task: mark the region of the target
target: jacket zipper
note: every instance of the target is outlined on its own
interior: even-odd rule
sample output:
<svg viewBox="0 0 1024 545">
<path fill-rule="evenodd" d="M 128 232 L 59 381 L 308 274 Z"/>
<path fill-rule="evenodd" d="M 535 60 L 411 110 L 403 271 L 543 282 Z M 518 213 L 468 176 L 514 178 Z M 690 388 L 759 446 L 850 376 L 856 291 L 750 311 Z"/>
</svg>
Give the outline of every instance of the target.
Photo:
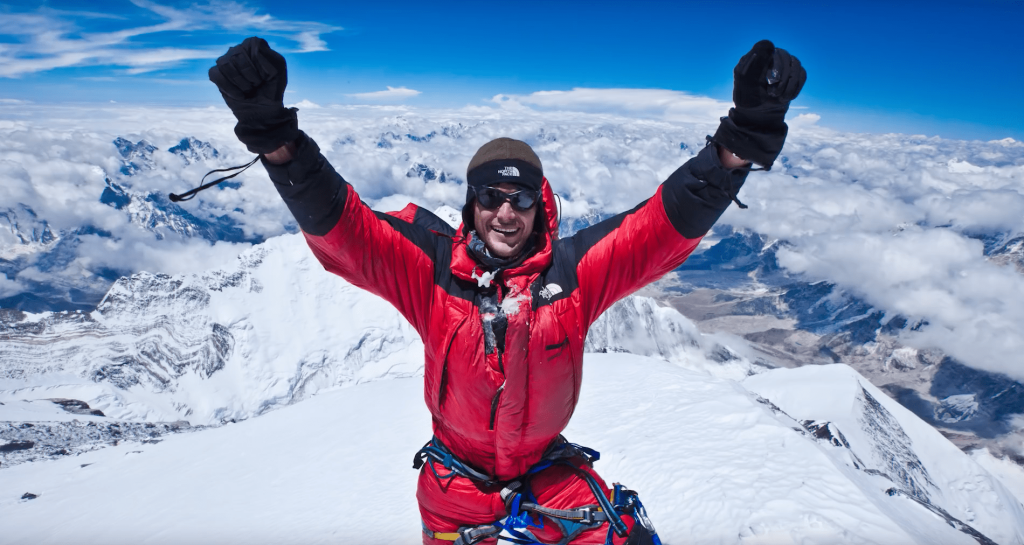
<svg viewBox="0 0 1024 545">
<path fill-rule="evenodd" d="M 496 392 L 492 399 L 491 406 L 489 426 L 489 431 L 493 431 L 495 427 L 496 413 L 505 384 L 504 380 Z M 502 357 L 504 347 L 496 347 L 499 369 L 503 376 L 504 372 Z M 496 283 L 496 290 L 497 294 L 496 299 L 498 305 L 500 306 L 503 298 L 503 292 L 501 283 Z M 507 330 L 506 332 L 506 341 L 507 339 Z"/>
<path fill-rule="evenodd" d="M 448 378 L 447 368 L 448 360 L 451 348 L 458 330 L 466 319 L 464 316 L 459 322 L 452 331 L 452 336 L 448 341 L 448 345 L 444 355 L 444 361 L 441 374 L 438 395 L 438 409 L 442 408 L 445 397 L 445 390 Z"/>
<path fill-rule="evenodd" d="M 491 408 L 489 430 L 493 432 L 495 424 L 496 412 L 500 399 L 501 394 L 504 388 L 505 384 L 503 383 L 498 389 L 493 398 L 492 397 Z"/>
</svg>

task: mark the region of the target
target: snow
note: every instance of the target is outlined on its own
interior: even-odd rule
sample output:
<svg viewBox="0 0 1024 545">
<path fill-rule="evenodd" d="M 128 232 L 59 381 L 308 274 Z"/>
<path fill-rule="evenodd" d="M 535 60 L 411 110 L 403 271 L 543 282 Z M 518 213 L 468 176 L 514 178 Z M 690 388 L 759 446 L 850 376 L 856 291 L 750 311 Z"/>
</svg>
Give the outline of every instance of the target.
<svg viewBox="0 0 1024 545">
<path fill-rule="evenodd" d="M 82 441 L 47 460 L 23 449 L 0 470 L 0 532 L 5 543 L 314 543 L 318 542 L 417 543 L 419 538 L 411 456 L 429 437 L 430 419 L 422 403 L 422 345 L 410 326 L 388 304 L 323 271 L 299 235 L 284 235 L 245 251 L 234 263 L 199 274 L 161 275 L 142 273 L 118 281 L 95 313 L 40 313 L 13 323 L 0 352 L 6 378 L 0 384 L 0 416 L 10 422 L 37 422 Z M 617 302 L 594 325 L 587 339 L 582 396 L 565 436 L 604 453 L 596 468 L 609 480 L 638 489 L 666 543 L 974 543 L 919 501 L 944 511 L 1000 543 L 1024 543 L 1024 506 L 977 463 L 845 365 L 769 370 L 744 358 L 734 339 L 702 335 L 686 317 L 643 296 Z M 108 416 L 70 415 L 48 399 L 78 399 Z M 221 425 L 201 430 L 167 423 L 187 417 L 194 424 Z M 140 421 L 163 422 L 151 435 Z M 821 430 L 843 439 L 815 438 Z M 117 432 L 120 444 L 106 447 Z M 119 375 L 108 369 L 120 360 Z"/>
<path fill-rule="evenodd" d="M 988 449 L 979 449 L 971 452 L 972 459 L 987 470 L 991 474 L 999 479 L 1004 486 L 1013 493 L 1019 502 L 1024 502 L 1024 468 L 1008 459 L 995 457 L 990 453 Z"/>
<path fill-rule="evenodd" d="M 103 268 L 141 272 L 117 281 L 97 313 L 27 315 L 6 332 L 0 351 L 0 423 L 41 422 L 72 433 L 90 424 L 190 421 L 222 427 L 167 433 L 156 443 L 130 439 L 109 448 L 104 437 L 54 461 L 29 462 L 0 469 L 0 543 L 419 543 L 411 454 L 429 437 L 429 418 L 422 404 L 422 345 L 409 325 L 385 303 L 324 272 L 298 235 L 284 235 L 292 219 L 258 168 L 244 174 L 245 187 L 203 193 L 188 209 L 204 219 L 226 216 L 261 245 L 190 239 L 168 227 L 149 232 L 138 225 L 154 211 L 140 204 L 120 210 L 97 200 L 111 178 L 137 191 L 181 191 L 211 167 L 245 162 L 226 109 L 18 108 L 15 122 L 0 122 L 0 195 L 12 206 L 0 231 L 0 257 L 40 256 L 71 230 L 90 225 L 113 233 L 110 239 L 84 234 L 67 267 L 30 267 L 0 276 L 0 296 L 21 293 L 31 282 L 91 275 Z M 738 338 L 702 336 L 691 321 L 645 297 L 618 302 L 595 323 L 587 342 L 587 353 L 581 402 L 565 435 L 605 454 L 596 467 L 606 478 L 638 489 L 665 543 L 975 543 L 915 497 L 1002 543 L 1024 543 L 1024 470 L 983 450 L 967 455 L 844 365 L 773 371 L 752 363 Z M 751 211 L 728 210 L 722 221 L 788 243 L 778 256 L 785 270 L 836 283 L 890 314 L 901 313 L 929 322 L 887 365 L 914 366 L 916 349 L 937 346 L 971 365 L 1020 376 L 1023 281 L 1017 270 L 986 258 L 974 232 L 1011 236 L 1024 230 L 1020 144 L 1010 139 L 985 144 L 900 135 L 851 135 L 822 130 L 808 118 L 795 126 L 779 168 L 751 179 L 744 190 Z M 331 106 L 303 109 L 303 124 L 370 205 L 394 210 L 413 200 L 457 225 L 466 188 L 450 174 L 462 171 L 476 147 L 497 135 L 524 138 L 535 147 L 570 219 L 630 209 L 698 148 L 713 125 L 680 124 L 678 119 L 722 109 L 718 102 L 683 111 L 666 102 L 663 121 L 569 111 L 566 101 L 602 103 L 619 97 L 575 91 L 570 95 L 509 96 L 500 105 L 444 111 Z M 193 135 L 221 149 L 220 164 L 183 164 L 182 158 L 160 151 Z M 123 161 L 111 143 L 123 133 L 130 142 L 155 142 L 151 167 L 128 180 L 117 173 L 149 156 Z M 966 394 L 943 399 L 950 419 L 977 410 L 977 400 Z M 84 400 L 107 417 L 67 413 L 49 399 Z M 448 174 L 434 179 L 410 175 L 418 167 Z"/>
<path fill-rule="evenodd" d="M 939 406 L 936 410 L 936 418 L 944 422 L 953 423 L 968 419 L 977 412 L 979 405 L 976 399 L 976 394 L 961 394 L 946 397 L 940 401 Z"/>
<path fill-rule="evenodd" d="M 744 386 L 766 398 L 797 420 L 828 420 L 844 434 L 862 465 L 889 475 L 894 487 L 928 500 L 999 543 L 1024 543 L 1024 508 L 1011 492 L 981 466 L 973 461 L 937 431 L 847 366 L 838 364 L 774 370 L 745 379 Z"/>
<path fill-rule="evenodd" d="M 417 543 L 419 529 L 414 494 L 416 473 L 410 467 L 412 454 L 429 436 L 429 417 L 422 403 L 421 381 L 404 379 L 333 392 L 253 420 L 193 434 L 170 436 L 158 444 L 127 443 L 55 462 L 21 465 L 0 472 L 0 490 L 8 491 L 0 502 L 0 541 L 11 544 L 138 543 L 160 544 L 305 543 L 349 542 L 366 543 Z M 19 501 L 22 494 L 30 491 L 40 496 L 33 501 Z"/>
<path fill-rule="evenodd" d="M 38 331 L 8 336 L 0 348 L 0 402 L 56 398 L 78 399 L 116 419 L 154 422 L 184 420 L 200 426 L 247 418 L 305 398 L 321 389 L 394 376 L 410 376 L 421 373 L 423 362 L 422 342 L 398 312 L 378 298 L 323 270 L 300 235 L 283 235 L 243 253 L 234 263 L 202 273 L 170 276 L 141 273 L 119 280 L 93 314 L 45 314 L 27 316 L 23 322 L 39 321 Z"/>
<path fill-rule="evenodd" d="M 415 544 L 421 539 L 414 493 L 416 472 L 409 467 L 412 455 L 429 437 L 429 416 L 422 401 L 420 379 L 398 378 L 324 392 L 302 402 L 248 421 L 190 434 L 170 435 L 158 444 L 129 443 L 52 462 L 25 464 L 0 471 L 0 534 L 8 544 L 85 543 L 316 543 Z M 976 543 L 912 501 L 883 494 L 888 482 L 836 462 L 833 446 L 824 446 L 736 382 L 691 371 L 667 361 L 627 354 L 588 354 L 580 404 L 565 436 L 603 453 L 595 468 L 607 479 L 638 490 L 666 545 L 688 543 L 871 543 L 886 544 Z M 1019 505 L 1002 521 L 985 519 L 989 528 L 1016 528 L 1017 533 L 988 534 L 1001 543 L 1019 543 L 1024 519 Z M 974 466 L 965 455 L 928 444 L 959 466 Z M 39 495 L 35 500 L 19 500 L 26 491 Z M 898 415 L 906 430 L 912 427 L 906 414 Z M 844 385 L 823 385 L 826 392 L 841 390 Z M 975 525 L 988 514 L 979 510 Z"/>
<path fill-rule="evenodd" d="M 46 399 L 37 399 L 29 400 L 10 401 L 0 404 L 0 422 L 70 422 L 76 420 L 101 422 L 107 420 L 99 416 L 76 414 L 66 411 L 56 404 Z"/>
</svg>

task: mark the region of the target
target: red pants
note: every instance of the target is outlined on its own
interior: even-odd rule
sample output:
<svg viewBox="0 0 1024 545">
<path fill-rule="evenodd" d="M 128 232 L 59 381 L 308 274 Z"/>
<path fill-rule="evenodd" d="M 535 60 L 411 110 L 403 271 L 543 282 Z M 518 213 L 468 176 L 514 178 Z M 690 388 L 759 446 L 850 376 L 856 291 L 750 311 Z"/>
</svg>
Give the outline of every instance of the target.
<svg viewBox="0 0 1024 545">
<path fill-rule="evenodd" d="M 420 472 L 417 491 L 417 498 L 424 527 L 432 532 L 455 533 L 462 527 L 490 524 L 509 515 L 500 496 L 502 485 L 486 487 L 464 477 L 454 476 L 448 479 L 439 479 L 425 465 Z M 529 482 L 530 489 L 536 497 L 538 505 L 556 509 L 573 509 L 598 503 L 584 478 L 571 468 L 563 465 L 554 465 L 533 476 Z M 564 537 L 558 525 L 545 518 L 542 530 L 531 526 L 529 530 L 538 541 L 545 543 L 559 543 Z M 570 542 L 574 545 L 604 545 L 609 525 L 605 523 L 596 528 L 585 531 Z M 593 476 L 608 498 L 610 491 L 603 480 L 588 465 L 576 466 Z M 424 533 L 423 545 L 451 545 L 452 541 L 436 539 Z M 441 476 L 449 473 L 444 467 L 435 463 L 434 468 Z M 621 518 L 630 530 L 634 520 L 627 515 Z M 614 545 L 622 545 L 627 539 L 614 536 Z M 490 545 L 497 543 L 496 538 L 481 542 Z"/>
</svg>

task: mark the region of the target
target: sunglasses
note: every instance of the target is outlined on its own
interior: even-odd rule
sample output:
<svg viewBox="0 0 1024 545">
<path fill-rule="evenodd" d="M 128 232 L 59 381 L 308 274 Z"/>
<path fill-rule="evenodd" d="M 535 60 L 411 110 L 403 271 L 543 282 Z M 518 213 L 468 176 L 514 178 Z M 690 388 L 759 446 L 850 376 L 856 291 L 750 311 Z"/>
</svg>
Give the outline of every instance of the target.
<svg viewBox="0 0 1024 545">
<path fill-rule="evenodd" d="M 510 203 L 513 209 L 520 211 L 526 211 L 533 207 L 537 202 L 540 196 L 538 191 L 525 190 L 525 189 L 509 193 L 504 192 L 499 189 L 491 187 L 474 188 L 477 201 L 482 207 L 489 210 L 493 210 L 498 208 L 506 202 Z"/>
</svg>

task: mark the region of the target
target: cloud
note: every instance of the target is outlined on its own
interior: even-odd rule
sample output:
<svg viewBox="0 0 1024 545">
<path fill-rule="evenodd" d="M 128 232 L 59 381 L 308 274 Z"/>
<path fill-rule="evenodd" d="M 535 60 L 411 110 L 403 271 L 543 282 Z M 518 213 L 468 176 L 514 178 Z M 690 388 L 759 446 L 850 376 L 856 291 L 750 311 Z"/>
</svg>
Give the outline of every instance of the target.
<svg viewBox="0 0 1024 545">
<path fill-rule="evenodd" d="M 910 346 L 935 346 L 971 365 L 1024 379 L 1024 274 L 983 253 L 1014 235 L 1024 235 L 1024 144 L 1014 141 L 972 142 L 896 134 L 882 135 L 841 133 L 812 125 L 812 130 L 793 131 L 773 171 L 752 174 L 739 196 L 751 209 L 730 208 L 719 222 L 789 242 L 778 255 L 783 268 L 808 280 L 828 280 L 892 316 L 900 314 L 929 324 L 903 338 Z M 561 197 L 564 222 L 595 213 L 610 214 L 627 210 L 654 193 L 660 183 L 703 146 L 708 124 L 666 120 L 675 92 L 632 95 L 621 90 L 610 93 L 545 92 L 455 110 L 432 110 L 378 103 L 317 108 L 299 102 L 301 127 L 317 141 L 326 156 L 367 202 L 391 210 L 413 200 L 430 209 L 445 205 L 460 209 L 465 200 L 464 175 L 469 159 L 482 144 L 501 135 L 525 140 L 540 154 L 546 176 Z M 196 272 L 244 247 L 169 237 L 162 240 L 128 221 L 125 213 L 97 202 L 107 176 L 120 180 L 120 162 L 110 142 L 117 136 L 149 141 L 163 151 L 189 135 L 214 144 L 223 155 L 216 164 L 183 166 L 177 157 L 160 151 L 156 168 L 125 181 L 140 191 L 181 192 L 193 186 L 209 167 L 243 164 L 251 157 L 231 132 L 235 121 L 226 108 L 59 107 L 28 104 L 0 104 L 0 203 L 26 203 L 56 230 L 90 224 L 114 233 L 115 241 L 97 238 L 84 243 L 60 278 L 70 283 L 96 265 L 162 272 L 190 270 L 189 254 L 202 258 Z M 239 177 L 244 183 L 238 190 L 209 190 L 187 204 L 187 211 L 205 218 L 227 217 L 247 231 L 267 237 L 282 233 L 293 220 L 258 165 Z M 19 249 L 0 223 L 0 253 Z M 728 111 L 728 104 L 706 105 L 704 115 L 714 119 Z"/>
<path fill-rule="evenodd" d="M 803 113 L 791 118 L 792 119 L 787 120 L 787 124 L 792 128 L 804 128 L 815 125 L 821 119 L 820 115 L 812 113 Z"/>
<path fill-rule="evenodd" d="M 727 113 L 732 104 L 679 91 L 659 89 L 609 89 L 575 88 L 568 91 L 540 91 L 525 95 L 496 95 L 491 101 L 505 107 L 512 105 L 525 105 L 549 109 L 600 113 L 605 112 L 626 115 L 652 117 L 680 122 L 705 123 L 716 123 L 721 116 Z"/>
<path fill-rule="evenodd" d="M 361 93 L 348 94 L 348 96 L 361 100 L 380 101 L 399 101 L 414 97 L 422 93 L 420 91 L 409 89 L 405 87 L 397 87 L 387 86 L 386 90 L 380 91 Z"/>
<path fill-rule="evenodd" d="M 320 105 L 308 100 L 309 99 L 305 99 L 300 102 L 288 105 L 290 107 L 295 107 L 300 109 L 318 109 L 322 107 Z"/>
<path fill-rule="evenodd" d="M 149 72 L 165 68 L 181 61 L 197 59 L 214 58 L 222 54 L 219 48 L 215 50 L 204 50 L 173 48 L 158 48 L 141 51 L 136 51 L 122 56 L 116 61 L 120 64 L 131 67 L 125 72 L 131 75 Z"/>
<path fill-rule="evenodd" d="M 188 36 L 197 41 L 195 36 L 207 36 L 222 39 L 227 34 L 235 34 L 239 38 L 256 33 L 283 38 L 296 44 L 295 52 L 323 51 L 327 49 L 321 35 L 337 31 L 342 28 L 318 22 L 280 20 L 266 14 L 259 14 L 256 9 L 234 1 L 213 0 L 180 9 L 147 0 L 131 0 L 134 5 L 160 18 L 161 22 L 151 25 L 131 25 L 133 21 L 125 19 L 128 27 L 111 31 L 91 32 L 81 27 L 94 19 L 123 19 L 86 12 L 65 11 L 41 8 L 34 12 L 6 13 L 0 21 L 0 35 L 11 38 L 0 47 L 0 77 L 14 77 L 61 68 L 99 66 L 124 68 L 126 74 L 133 75 L 171 67 L 188 60 L 216 58 L 224 53 L 226 45 L 210 47 L 171 47 L 153 44 L 169 35 Z"/>
<path fill-rule="evenodd" d="M 11 280 L 4 274 L 0 272 L 0 298 L 4 298 L 15 295 L 24 291 L 25 287 L 13 280 Z"/>
<path fill-rule="evenodd" d="M 1024 232 L 1024 150 L 1002 148 L 999 143 L 967 142 L 902 135 L 843 134 L 825 130 L 792 135 L 772 173 L 751 176 L 740 197 L 751 207 L 748 211 L 729 210 L 721 221 L 789 242 L 779 253 L 780 266 L 813 280 L 830 280 L 892 316 L 900 314 L 913 321 L 927 322 L 919 331 L 902 333 L 903 341 L 917 347 L 937 347 L 974 367 L 1005 373 L 1021 381 L 1024 377 L 1020 354 L 1024 353 L 1024 275 L 1013 266 L 988 259 L 985 254 Z"/>
<path fill-rule="evenodd" d="M 305 52 L 328 51 L 326 43 L 319 35 L 323 32 L 319 31 L 310 30 L 308 31 L 299 32 L 294 39 L 299 43 L 300 48 L 297 52 L 303 53 Z"/>
<path fill-rule="evenodd" d="M 946 229 L 923 229 L 915 227 L 894 235 L 868 232 L 832 233 L 809 236 L 796 241 L 796 248 L 779 250 L 779 263 L 790 271 L 828 280 L 852 289 L 869 302 L 893 314 L 926 319 L 929 324 L 919 331 L 906 333 L 903 340 L 919 347 L 937 347 L 959 359 L 991 371 L 1005 372 L 1024 354 L 1024 337 L 1020 333 L 1024 318 L 1024 277 L 1011 268 L 999 266 L 983 259 L 983 243 Z"/>
</svg>

